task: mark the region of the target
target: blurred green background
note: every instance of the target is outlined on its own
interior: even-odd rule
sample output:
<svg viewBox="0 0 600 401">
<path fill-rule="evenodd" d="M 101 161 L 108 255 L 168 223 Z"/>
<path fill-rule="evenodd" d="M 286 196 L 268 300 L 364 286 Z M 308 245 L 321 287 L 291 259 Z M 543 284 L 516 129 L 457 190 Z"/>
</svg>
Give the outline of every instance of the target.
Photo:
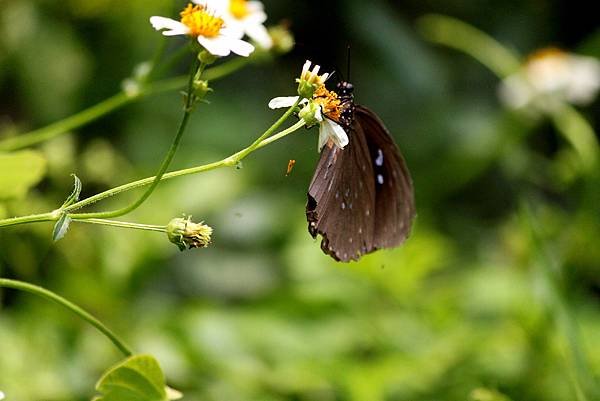
<svg viewBox="0 0 600 401">
<path fill-rule="evenodd" d="M 600 36 L 595 15 L 581 2 L 540 0 L 518 1 L 318 1 L 264 0 L 271 25 L 286 18 L 297 40 L 295 51 L 270 63 L 252 65 L 214 85 L 209 104 L 198 107 L 171 169 L 216 161 L 246 146 L 280 115 L 266 107 L 272 97 L 294 95 L 294 81 L 305 59 L 345 73 L 347 44 L 351 46 L 351 77 L 358 101 L 379 113 L 398 142 L 413 175 L 418 213 L 412 236 L 402 248 L 370 254 L 358 263 L 338 264 L 325 256 L 307 231 L 304 211 L 307 189 L 317 158 L 317 130 L 301 131 L 247 157 L 242 170 L 224 169 L 164 182 L 142 207 L 124 220 L 162 225 L 185 212 L 215 228 L 212 247 L 180 253 L 162 234 L 75 224 L 61 242 L 51 242 L 52 225 L 45 223 L 0 229 L 0 276 L 29 281 L 46 287 L 85 307 L 127 340 L 135 350 L 157 356 L 172 386 L 184 392 L 185 399 L 219 401 L 281 400 L 422 401 L 447 400 L 595 400 L 600 362 L 600 217 L 598 213 L 598 180 L 574 168 L 568 145 L 549 122 L 509 112 L 497 100 L 498 79 L 469 56 L 426 43 L 415 28 L 417 18 L 432 11 L 460 18 L 524 54 L 549 45 L 600 55 Z M 171 1 L 63 0 L 0 0 L 0 138 L 33 129 L 64 118 L 117 92 L 138 63 L 151 58 L 161 39 L 148 22 L 150 15 L 170 15 Z M 48 171 L 36 188 L 0 199 L 0 218 L 58 208 L 71 189 L 73 171 L 82 179 L 84 196 L 154 173 L 173 136 L 181 114 L 182 98 L 175 91 L 139 101 L 76 131 L 36 146 Z M 12 401 L 89 400 L 100 373 L 122 357 L 103 336 L 62 308 L 25 293 L 0 291 L 0 389 Z M 135 198 L 133 192 L 96 205 L 108 211 Z M 580 111 L 595 127 L 600 123 L 598 102 Z M 298 161 L 290 176 L 284 176 L 289 158 Z M 187 71 L 184 63 L 171 74 Z M 183 43 L 173 39 L 171 49 Z"/>
</svg>

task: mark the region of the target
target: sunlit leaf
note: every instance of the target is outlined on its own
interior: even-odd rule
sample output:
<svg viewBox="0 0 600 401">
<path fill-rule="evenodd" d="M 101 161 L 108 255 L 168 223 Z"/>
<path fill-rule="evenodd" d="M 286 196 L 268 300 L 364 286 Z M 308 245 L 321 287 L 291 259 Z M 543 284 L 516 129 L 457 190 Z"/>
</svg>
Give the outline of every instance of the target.
<svg viewBox="0 0 600 401">
<path fill-rule="evenodd" d="M 12 153 L 0 153 L 0 199 L 20 198 L 24 196 L 30 188 L 37 184 L 43 177 L 46 171 L 46 159 L 38 152 L 30 150 L 26 150 Z"/>
<path fill-rule="evenodd" d="M 166 387 L 164 374 L 155 358 L 149 355 L 136 355 L 126 359 L 108 370 L 101 378 L 96 385 L 96 390 L 104 395 L 95 398 L 94 401 L 167 401 L 181 398 L 181 393 Z"/>
</svg>

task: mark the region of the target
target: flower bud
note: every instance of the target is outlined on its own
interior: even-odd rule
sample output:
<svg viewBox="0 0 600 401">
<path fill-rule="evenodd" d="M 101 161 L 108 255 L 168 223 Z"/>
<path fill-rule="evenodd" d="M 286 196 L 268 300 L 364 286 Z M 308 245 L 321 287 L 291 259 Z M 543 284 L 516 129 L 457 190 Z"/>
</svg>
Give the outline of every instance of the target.
<svg viewBox="0 0 600 401">
<path fill-rule="evenodd" d="M 207 65 L 213 64 L 218 58 L 218 57 L 205 50 L 201 50 L 198 55 L 198 59 L 203 63 Z"/>
<path fill-rule="evenodd" d="M 311 99 L 314 93 L 319 87 L 323 86 L 330 74 L 326 73 L 319 75 L 318 73 L 320 69 L 320 65 L 315 65 L 311 71 L 311 62 L 307 60 L 304 65 L 301 74 L 300 78 L 296 80 L 298 83 L 298 94 L 303 98 L 307 99 Z"/>
<path fill-rule="evenodd" d="M 281 23 L 279 24 L 268 28 L 268 32 L 270 36 L 273 43 L 271 51 L 276 54 L 285 54 L 291 51 L 295 44 L 294 38 L 291 32 L 285 23 Z"/>
<path fill-rule="evenodd" d="M 204 80 L 194 80 L 193 84 L 193 88 L 194 94 L 197 100 L 201 100 L 202 99 L 209 93 L 213 91 L 209 86 L 208 81 Z"/>
<path fill-rule="evenodd" d="M 298 113 L 298 117 L 304 120 L 307 127 L 309 127 L 320 124 L 323 120 L 321 111 L 321 107 L 316 103 L 310 100 Z"/>
<path fill-rule="evenodd" d="M 213 230 L 210 226 L 202 224 L 203 222 L 197 223 L 191 222 L 191 215 L 187 218 L 176 218 L 171 220 L 167 226 L 167 235 L 170 241 L 171 242 L 178 246 L 181 251 L 187 249 L 207 247 L 210 243 Z"/>
</svg>

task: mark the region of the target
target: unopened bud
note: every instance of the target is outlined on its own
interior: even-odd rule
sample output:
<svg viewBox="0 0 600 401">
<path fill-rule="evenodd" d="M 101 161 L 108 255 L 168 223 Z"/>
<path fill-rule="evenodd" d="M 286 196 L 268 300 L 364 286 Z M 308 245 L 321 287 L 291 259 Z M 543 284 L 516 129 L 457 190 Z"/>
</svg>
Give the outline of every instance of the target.
<svg viewBox="0 0 600 401">
<path fill-rule="evenodd" d="M 178 246 L 181 251 L 187 249 L 207 247 L 210 243 L 213 230 L 210 226 L 203 224 L 203 222 L 197 223 L 191 222 L 191 216 L 187 218 L 176 218 L 171 220 L 167 226 L 167 234 L 170 241 L 171 242 Z"/>
</svg>

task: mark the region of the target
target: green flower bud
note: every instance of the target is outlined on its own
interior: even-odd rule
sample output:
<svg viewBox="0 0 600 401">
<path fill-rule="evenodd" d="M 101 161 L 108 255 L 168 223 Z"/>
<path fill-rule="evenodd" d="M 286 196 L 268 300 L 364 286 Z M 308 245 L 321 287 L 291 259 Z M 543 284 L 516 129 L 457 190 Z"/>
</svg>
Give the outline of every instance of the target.
<svg viewBox="0 0 600 401">
<path fill-rule="evenodd" d="M 279 24 L 268 28 L 268 32 L 272 40 L 273 44 L 271 51 L 276 54 L 285 54 L 291 51 L 295 44 L 294 38 L 291 32 L 288 28 L 287 24 L 283 23 Z"/>
<path fill-rule="evenodd" d="M 207 65 L 213 64 L 218 58 L 218 56 L 216 56 L 205 50 L 201 50 L 198 55 L 198 59 L 203 63 Z"/>
<path fill-rule="evenodd" d="M 176 218 L 171 220 L 167 226 L 167 234 L 169 241 L 178 246 L 181 251 L 187 249 L 207 247 L 210 243 L 213 230 L 210 226 L 202 224 L 203 222 L 197 223 L 191 222 L 191 216 L 184 218 Z"/>
<path fill-rule="evenodd" d="M 307 127 L 309 127 L 320 124 L 323 120 L 321 111 L 321 107 L 313 101 L 309 101 L 298 113 L 299 118 L 305 121 Z"/>
<path fill-rule="evenodd" d="M 199 100 L 203 99 L 207 94 L 213 91 L 209 86 L 209 85 L 208 81 L 204 80 L 194 80 L 193 85 L 193 89 L 195 97 Z"/>
</svg>

